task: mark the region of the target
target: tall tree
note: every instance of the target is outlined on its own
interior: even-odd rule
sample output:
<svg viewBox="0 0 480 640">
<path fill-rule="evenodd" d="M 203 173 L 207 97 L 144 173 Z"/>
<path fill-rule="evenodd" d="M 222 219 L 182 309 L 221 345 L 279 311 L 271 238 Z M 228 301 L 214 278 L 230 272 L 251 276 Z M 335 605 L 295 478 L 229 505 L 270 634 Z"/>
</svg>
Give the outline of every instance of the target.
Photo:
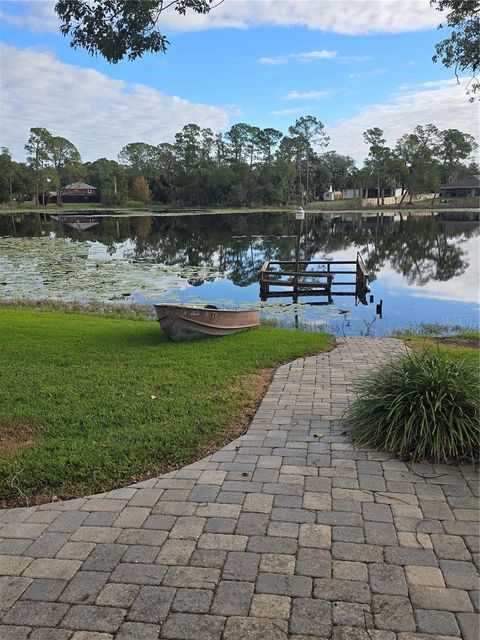
<svg viewBox="0 0 480 640">
<path fill-rule="evenodd" d="M 270 165 L 275 147 L 279 144 L 283 136 L 281 132 L 273 128 L 266 128 L 261 130 L 258 135 L 260 152 L 263 160 L 266 164 Z"/>
<path fill-rule="evenodd" d="M 329 137 L 325 134 L 323 123 L 313 116 L 303 116 L 296 120 L 295 124 L 289 127 L 289 133 L 293 138 L 297 138 L 301 144 L 301 149 L 305 159 L 306 167 L 306 189 L 305 204 L 308 204 L 309 196 L 310 159 L 313 151 L 312 147 L 314 143 L 318 147 L 322 148 L 328 145 Z"/>
<path fill-rule="evenodd" d="M 472 102 L 476 93 L 480 92 L 480 80 L 476 77 L 480 67 L 480 0 L 431 0 L 431 5 L 440 11 L 448 11 L 446 18 L 446 25 L 452 29 L 449 36 L 435 45 L 436 54 L 432 58 L 434 62 L 440 61 L 448 68 L 453 67 L 458 81 L 459 74 L 467 72 L 471 74 L 471 79 L 466 92 L 471 94 Z M 445 27 L 443 23 L 439 25 L 439 29 Z"/>
<path fill-rule="evenodd" d="M 31 168 L 34 174 L 35 186 L 35 195 L 36 205 L 38 206 L 40 202 L 40 198 L 41 182 L 46 165 L 49 159 L 50 148 L 52 137 L 51 133 L 45 128 L 30 128 L 30 135 L 25 147 L 27 154 L 27 161 Z"/>
<path fill-rule="evenodd" d="M 2 147 L 0 157 L 0 201 L 5 202 L 7 201 L 11 204 L 13 200 L 13 187 L 14 165 L 9 149 L 6 147 Z"/>
<path fill-rule="evenodd" d="M 297 138 L 288 136 L 284 136 L 281 141 L 279 147 L 276 164 L 276 168 L 279 173 L 282 184 L 282 188 L 286 204 L 289 205 L 292 197 L 295 195 L 295 178 L 296 174 L 300 168 L 301 148 L 301 141 Z M 303 200 L 303 191 L 301 181 L 301 173 L 299 174 L 300 180 L 300 191 L 299 195 Z"/>
<path fill-rule="evenodd" d="M 376 181 L 377 197 L 377 206 L 380 206 L 380 197 L 383 204 L 384 193 L 385 187 L 391 174 L 392 156 L 390 149 L 386 145 L 386 141 L 384 138 L 384 131 L 377 127 L 374 127 L 364 132 L 363 136 L 366 143 L 370 145 L 369 151 L 369 155 L 365 162 L 365 168 L 370 171 L 371 176 Z"/>
<path fill-rule="evenodd" d="M 206 14 L 216 5 L 221 4 L 224 0 L 66 0 L 58 0 L 55 6 L 55 10 L 61 21 L 60 31 L 65 36 L 70 36 L 70 45 L 75 48 L 80 47 L 86 49 L 89 54 L 94 55 L 101 54 L 109 63 L 117 63 L 126 56 L 130 61 L 140 57 L 146 52 L 166 52 L 169 43 L 165 35 L 159 32 L 158 25 L 160 18 L 165 11 L 171 7 L 181 15 L 191 11 L 201 14 Z"/>
<path fill-rule="evenodd" d="M 91 184 L 95 185 L 100 191 L 101 203 L 109 205 L 117 205 L 122 204 L 128 199 L 128 182 L 125 168 L 115 161 L 104 158 L 100 158 L 86 165 L 87 177 L 87 181 Z"/>
<path fill-rule="evenodd" d="M 161 143 L 157 146 L 158 170 L 155 179 L 151 182 L 151 187 L 157 200 L 167 203 L 175 199 L 175 182 L 178 164 L 175 145 L 168 143 Z"/>
<path fill-rule="evenodd" d="M 62 178 L 62 172 L 69 166 L 81 164 L 81 155 L 73 144 L 65 138 L 57 136 L 53 136 L 49 141 L 48 150 L 49 159 L 56 171 L 58 176 L 57 199 L 57 204 L 61 204 L 62 200 L 61 188 Z"/>
<path fill-rule="evenodd" d="M 156 171 L 156 164 L 158 160 L 158 148 L 150 144 L 142 142 L 136 142 L 128 144 L 121 149 L 118 156 L 120 163 L 126 165 L 132 169 L 134 176 L 143 175 L 149 178 L 154 176 Z"/>
<path fill-rule="evenodd" d="M 440 173 L 440 177 L 443 184 L 455 178 L 454 173 L 455 166 L 462 160 L 468 159 L 473 150 L 478 146 L 473 137 L 456 129 L 447 129 L 440 132 L 439 148 L 438 155 L 441 166 Z"/>
<path fill-rule="evenodd" d="M 187 174 L 191 172 L 197 167 L 202 155 L 202 130 L 199 125 L 190 123 L 184 126 L 181 131 L 175 135 L 175 147 L 178 159 L 181 163 L 182 167 Z"/>
<path fill-rule="evenodd" d="M 437 127 L 433 124 L 417 125 L 412 133 L 406 134 L 397 141 L 396 152 L 401 163 L 400 174 L 402 185 L 405 189 L 402 200 L 408 191 L 410 197 L 410 203 L 416 194 L 432 191 L 437 192 L 440 180 L 438 163 L 436 159 L 439 151 L 440 133 Z"/>
<path fill-rule="evenodd" d="M 328 180 L 328 186 L 332 185 L 334 191 L 346 188 L 350 178 L 355 169 L 355 161 L 349 156 L 341 155 L 334 151 L 330 151 L 319 156 L 319 164 L 324 166 L 326 175 Z"/>
<path fill-rule="evenodd" d="M 234 162 L 240 162 L 245 159 L 245 148 L 248 142 L 250 131 L 250 126 L 246 123 L 236 123 L 226 132 L 224 137 L 228 141 L 231 158 Z"/>
</svg>

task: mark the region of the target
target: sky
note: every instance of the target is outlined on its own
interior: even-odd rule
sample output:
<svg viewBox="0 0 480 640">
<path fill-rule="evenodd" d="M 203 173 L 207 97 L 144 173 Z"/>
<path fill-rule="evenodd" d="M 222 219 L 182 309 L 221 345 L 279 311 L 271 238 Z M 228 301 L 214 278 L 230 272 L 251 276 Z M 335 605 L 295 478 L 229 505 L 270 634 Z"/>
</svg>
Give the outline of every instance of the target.
<svg viewBox="0 0 480 640">
<path fill-rule="evenodd" d="M 23 161 L 30 127 L 46 127 L 52 134 L 65 137 L 75 144 L 86 162 L 101 157 L 116 159 L 121 148 L 131 142 L 173 142 L 175 133 L 190 122 L 222 132 L 238 121 L 286 132 L 299 116 L 311 115 L 323 122 L 331 141 L 327 149 L 350 155 L 360 164 L 368 152 L 361 133 L 374 125 L 383 129 L 389 145 L 419 124 L 434 123 L 441 129 L 456 128 L 479 137 L 478 102 L 472 104 L 465 92 L 466 78 L 457 83 L 453 71 L 431 61 L 435 44 L 449 32 L 436 30 L 443 15 L 430 6 L 429 0 L 226 0 L 206 16 L 190 13 L 183 17 L 170 8 L 160 17 L 160 31 L 166 34 L 170 43 L 167 54 L 147 54 L 139 60 L 111 64 L 80 49 L 71 49 L 68 39 L 62 36 L 54 10 L 55 0 L 0 0 L 0 144 L 9 148 L 15 160 Z"/>
</svg>

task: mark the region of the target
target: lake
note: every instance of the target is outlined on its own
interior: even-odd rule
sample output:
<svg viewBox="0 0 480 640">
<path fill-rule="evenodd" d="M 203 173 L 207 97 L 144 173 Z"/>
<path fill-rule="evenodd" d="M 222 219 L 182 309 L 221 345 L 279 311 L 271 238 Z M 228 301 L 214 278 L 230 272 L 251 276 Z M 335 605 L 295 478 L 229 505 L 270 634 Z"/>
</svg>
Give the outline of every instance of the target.
<svg viewBox="0 0 480 640">
<path fill-rule="evenodd" d="M 479 229 L 478 214 L 447 212 L 416 217 L 390 213 L 384 215 L 327 213 L 308 214 L 300 240 L 301 260 L 355 260 L 359 251 L 370 274 L 370 292 L 364 304 L 353 296 L 334 297 L 329 305 L 326 298 L 300 298 L 295 305 L 288 297 L 260 301 L 259 275 L 263 262 L 269 260 L 295 260 L 298 226 L 293 213 L 203 214 L 116 216 L 86 212 L 69 214 L 63 209 L 60 214 L 0 215 L 0 299 L 24 298 L 147 304 L 153 302 L 202 302 L 235 307 L 259 306 L 263 318 L 272 319 L 282 325 L 330 331 L 338 335 L 387 335 L 396 330 L 427 324 L 474 328 L 478 327 L 479 296 Z"/>
</svg>

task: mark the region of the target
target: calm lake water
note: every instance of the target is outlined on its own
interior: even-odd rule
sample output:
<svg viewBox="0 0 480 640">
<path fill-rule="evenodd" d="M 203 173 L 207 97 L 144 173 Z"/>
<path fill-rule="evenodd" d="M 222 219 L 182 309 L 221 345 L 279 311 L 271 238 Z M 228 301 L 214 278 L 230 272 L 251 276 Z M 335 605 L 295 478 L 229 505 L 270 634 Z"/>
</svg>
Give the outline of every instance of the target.
<svg viewBox="0 0 480 640">
<path fill-rule="evenodd" d="M 394 215 L 363 217 L 359 214 L 308 214 L 299 247 L 302 260 L 355 260 L 359 251 L 371 275 L 370 292 L 366 306 L 351 296 L 335 297 L 330 305 L 325 298 L 301 298 L 302 303 L 294 304 L 287 298 L 273 298 L 261 303 L 258 280 L 261 267 L 265 260 L 294 260 L 297 228 L 293 214 L 264 213 L 216 215 L 97 216 L 62 212 L 61 216 L 37 214 L 0 217 L 0 298 L 47 298 L 63 300 L 133 302 L 205 302 L 232 307 L 259 306 L 264 318 L 275 318 L 281 325 L 306 327 L 316 330 L 326 329 L 340 335 L 383 335 L 421 323 L 477 327 L 479 315 L 479 223 L 476 215 L 448 213 L 417 218 Z M 382 301 L 381 316 L 377 306 Z"/>
</svg>

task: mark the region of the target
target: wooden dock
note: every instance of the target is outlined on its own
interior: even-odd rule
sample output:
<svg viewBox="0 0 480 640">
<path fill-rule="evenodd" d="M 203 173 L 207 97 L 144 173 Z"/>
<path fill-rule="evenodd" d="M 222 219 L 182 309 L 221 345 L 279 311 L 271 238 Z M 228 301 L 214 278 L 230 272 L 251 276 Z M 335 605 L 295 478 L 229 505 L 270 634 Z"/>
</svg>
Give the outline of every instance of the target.
<svg viewBox="0 0 480 640">
<path fill-rule="evenodd" d="M 295 261 L 268 261 L 263 264 L 260 274 L 260 297 L 262 301 L 275 297 L 292 297 L 296 303 L 298 296 L 320 296 L 326 298 L 324 305 L 333 302 L 333 296 L 353 296 L 363 304 L 367 304 L 366 296 L 370 290 L 368 285 L 369 275 L 364 262 L 360 253 L 357 253 L 356 261 L 334 260 L 308 261 L 299 260 Z"/>
</svg>

